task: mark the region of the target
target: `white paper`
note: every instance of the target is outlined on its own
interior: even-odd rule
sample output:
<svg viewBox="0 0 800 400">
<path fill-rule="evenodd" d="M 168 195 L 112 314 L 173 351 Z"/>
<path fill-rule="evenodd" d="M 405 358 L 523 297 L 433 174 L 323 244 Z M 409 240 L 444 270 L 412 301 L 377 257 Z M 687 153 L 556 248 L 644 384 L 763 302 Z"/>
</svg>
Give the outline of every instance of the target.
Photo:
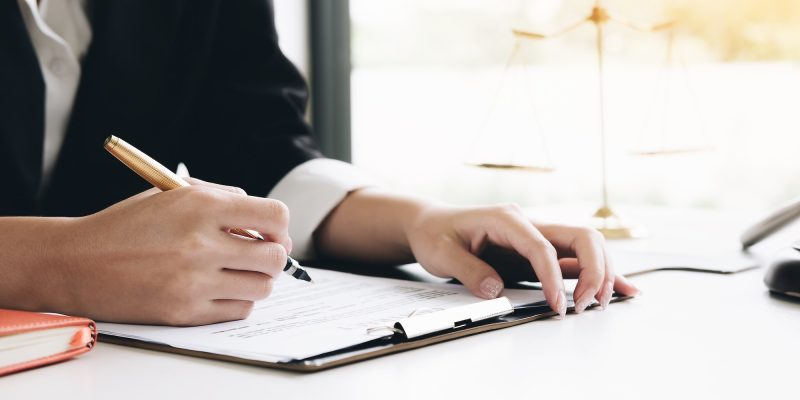
<svg viewBox="0 0 800 400">
<path fill-rule="evenodd" d="M 100 333 L 159 343 L 186 349 L 216 353 L 257 360 L 273 362 L 303 359 L 373 340 L 386 332 L 367 334 L 367 328 L 392 325 L 416 310 L 436 311 L 481 301 L 461 285 L 415 282 L 384 278 L 377 278 L 325 270 L 308 268 L 309 274 L 314 277 L 315 285 L 285 277 L 276 280 L 272 296 L 257 303 L 251 316 L 245 320 L 189 328 L 103 323 L 98 324 Z M 543 301 L 545 296 L 540 290 L 505 289 L 502 294 L 515 306 Z"/>
<path fill-rule="evenodd" d="M 612 252 L 614 263 L 615 273 L 622 275 L 634 275 L 644 272 L 666 269 L 685 269 L 723 273 L 732 273 L 758 267 L 762 261 L 757 257 L 749 254 L 734 252 L 702 255 L 690 254 L 643 252 L 617 250 Z"/>
</svg>

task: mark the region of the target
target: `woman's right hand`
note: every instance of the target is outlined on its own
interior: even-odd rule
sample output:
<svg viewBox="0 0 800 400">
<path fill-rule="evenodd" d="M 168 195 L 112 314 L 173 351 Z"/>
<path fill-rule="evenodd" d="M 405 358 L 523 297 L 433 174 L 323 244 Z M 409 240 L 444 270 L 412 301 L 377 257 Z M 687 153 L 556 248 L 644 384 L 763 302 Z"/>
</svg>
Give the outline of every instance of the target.
<svg viewBox="0 0 800 400">
<path fill-rule="evenodd" d="M 193 186 L 163 192 L 152 190 L 139 194 L 92 215 L 67 220 L 37 238 L 29 237 L 20 245 L 43 240 L 48 248 L 46 261 L 33 266 L 40 273 L 30 274 L 28 295 L 37 299 L 26 299 L 26 308 L 84 316 L 103 321 L 176 325 L 197 325 L 246 318 L 252 310 L 253 302 L 270 296 L 273 281 L 281 274 L 292 246 L 288 233 L 289 214 L 286 205 L 276 200 L 246 196 L 242 190 L 193 180 Z M 233 227 L 252 229 L 262 233 L 266 241 L 248 239 L 227 233 Z M 0 296 L 0 306 L 13 307 L 14 300 Z M 15 272 L 0 265 L 3 275 Z"/>
</svg>

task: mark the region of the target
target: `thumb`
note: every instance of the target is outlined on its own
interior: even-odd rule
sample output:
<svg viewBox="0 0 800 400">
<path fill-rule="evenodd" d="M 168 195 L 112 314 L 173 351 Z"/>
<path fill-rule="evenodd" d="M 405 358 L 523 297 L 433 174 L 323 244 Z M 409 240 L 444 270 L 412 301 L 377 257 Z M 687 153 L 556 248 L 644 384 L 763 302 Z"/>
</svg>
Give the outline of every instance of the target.
<svg viewBox="0 0 800 400">
<path fill-rule="evenodd" d="M 502 280 L 497 272 L 489 265 L 465 249 L 459 246 L 452 246 L 452 249 L 446 261 L 455 267 L 442 268 L 448 271 L 453 277 L 457 279 L 476 296 L 486 299 L 493 299 L 498 297 L 504 288 Z"/>
</svg>

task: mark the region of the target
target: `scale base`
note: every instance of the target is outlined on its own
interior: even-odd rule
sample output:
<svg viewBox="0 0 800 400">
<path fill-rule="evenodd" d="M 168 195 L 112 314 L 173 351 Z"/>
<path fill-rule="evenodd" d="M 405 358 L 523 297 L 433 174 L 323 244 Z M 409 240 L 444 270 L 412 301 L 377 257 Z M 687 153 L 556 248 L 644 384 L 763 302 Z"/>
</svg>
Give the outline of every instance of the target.
<svg viewBox="0 0 800 400">
<path fill-rule="evenodd" d="M 622 220 L 613 210 L 606 206 L 601 206 L 594 214 L 592 218 L 592 226 L 600 232 L 606 239 L 611 240 L 633 239 L 645 237 L 646 233 L 640 228 L 629 225 Z"/>
</svg>

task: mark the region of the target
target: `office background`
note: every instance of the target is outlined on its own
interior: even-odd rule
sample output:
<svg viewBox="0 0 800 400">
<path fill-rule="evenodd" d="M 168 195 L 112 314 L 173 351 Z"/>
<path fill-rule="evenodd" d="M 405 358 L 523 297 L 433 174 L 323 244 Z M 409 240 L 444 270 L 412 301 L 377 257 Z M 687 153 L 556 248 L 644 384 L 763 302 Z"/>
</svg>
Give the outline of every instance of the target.
<svg viewBox="0 0 800 400">
<path fill-rule="evenodd" d="M 498 3 L 486 0 L 387 0 L 313 1 L 275 0 L 282 47 L 311 80 L 314 102 L 311 118 L 329 155 L 352 161 L 392 186 L 461 204 L 512 201 L 531 206 L 566 203 L 598 203 L 600 187 L 596 66 L 593 28 L 587 25 L 554 40 L 523 42 L 524 82 L 508 74 L 505 86 L 525 86 L 527 104 L 500 89 L 504 66 L 514 45 L 513 27 L 549 32 L 565 26 L 589 12 L 595 1 L 518 0 Z M 800 139 L 795 109 L 800 100 L 800 4 L 791 0 L 746 0 L 701 2 L 666 0 L 643 3 L 630 0 L 609 0 L 602 3 L 616 15 L 643 25 L 677 20 L 672 62 L 665 61 L 669 40 L 665 33 L 643 33 L 610 23 L 607 32 L 607 111 L 610 191 L 612 203 L 741 210 L 758 214 L 800 194 L 800 167 L 796 163 Z M 530 149 L 530 164 L 544 159 L 543 141 L 557 171 L 549 174 L 488 170 L 467 166 L 467 162 L 481 157 L 481 139 L 506 141 L 509 147 Z M 661 156 L 636 155 L 637 149 L 657 141 L 668 147 L 702 150 Z"/>
<path fill-rule="evenodd" d="M 314 96 L 310 117 L 328 154 L 352 161 L 390 185 L 457 203 L 515 201 L 527 206 L 585 203 L 591 211 L 600 201 L 594 33 L 587 25 L 564 37 L 525 47 L 528 80 L 516 84 L 535 106 L 511 99 L 501 99 L 500 127 L 484 124 L 513 44 L 512 27 L 548 31 L 572 22 L 592 9 L 592 0 L 436 0 L 274 0 L 282 48 L 310 81 Z M 675 271 L 639 275 L 633 278 L 645 295 L 598 312 L 541 321 L 470 337 L 310 375 L 301 375 L 102 343 L 86 357 L 0 379 L 0 392 L 10 398 L 52 397 L 69 398 L 242 398 L 264 393 L 312 398 L 403 399 L 429 397 L 560 398 L 785 398 L 795 385 L 800 307 L 768 292 L 763 283 L 764 268 L 730 275 Z M 655 90 L 664 66 L 665 38 L 611 26 L 608 32 L 608 84 L 611 196 L 615 204 L 668 206 L 676 209 L 645 212 L 653 234 L 645 240 L 613 242 L 625 249 L 712 255 L 716 250 L 739 251 L 737 236 L 746 222 L 735 210 L 758 213 L 800 193 L 796 107 L 800 96 L 800 3 L 795 0 L 608 0 L 604 4 L 621 16 L 646 24 L 678 17 L 687 24 L 676 39 L 684 55 L 699 107 L 692 107 L 679 72 L 674 79 L 671 116 L 647 113 L 652 102 L 664 114 L 664 95 Z M 543 155 L 540 136 L 544 134 L 556 171 L 549 174 L 488 170 L 464 165 L 474 157 L 482 157 L 480 139 L 501 138 L 510 148 L 530 149 L 531 163 Z M 676 146 L 699 146 L 703 151 L 652 157 L 631 154 L 640 143 L 661 135 L 666 125 Z M 779 236 L 772 243 L 783 248 L 791 240 Z M 706 128 L 698 131 L 697 110 Z M 689 213 L 679 207 L 700 209 Z"/>
</svg>

